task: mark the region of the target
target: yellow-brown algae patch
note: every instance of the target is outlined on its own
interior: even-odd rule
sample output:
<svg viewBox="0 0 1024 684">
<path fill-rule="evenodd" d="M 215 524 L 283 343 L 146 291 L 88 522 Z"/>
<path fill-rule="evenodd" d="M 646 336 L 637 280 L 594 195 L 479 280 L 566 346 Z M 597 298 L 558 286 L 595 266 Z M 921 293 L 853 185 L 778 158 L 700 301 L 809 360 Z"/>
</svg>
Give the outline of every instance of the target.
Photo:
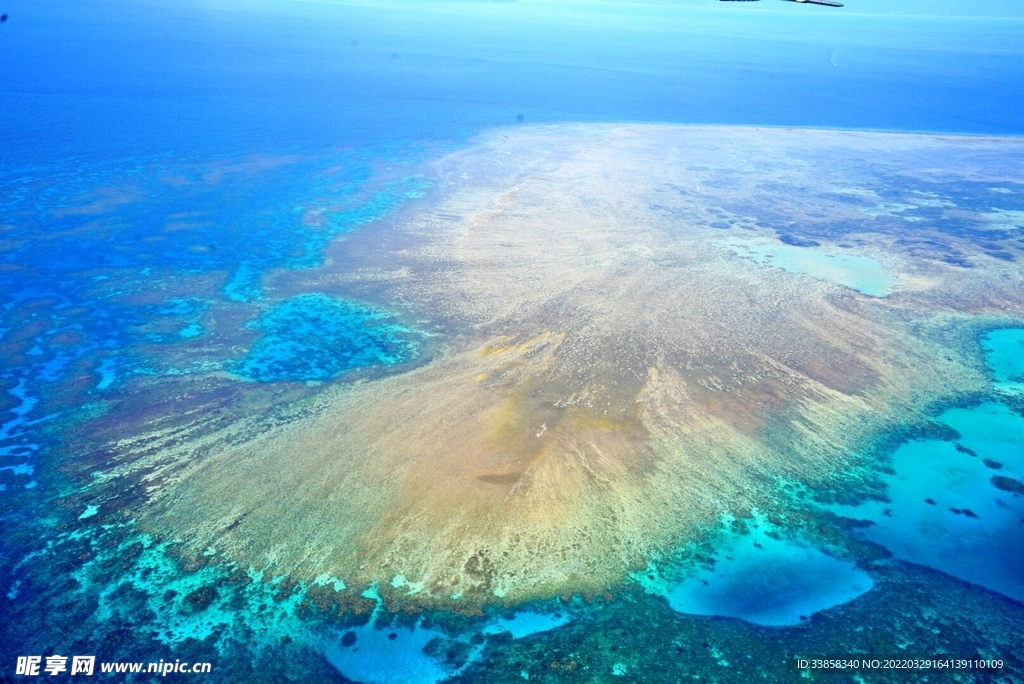
<svg viewBox="0 0 1024 684">
<path fill-rule="evenodd" d="M 986 387 L 983 367 L 963 343 L 974 313 L 1024 316 L 1021 269 L 992 259 L 970 273 L 910 251 L 880 260 L 901 285 L 888 298 L 866 297 L 839 284 L 753 263 L 734 254 L 724 239 L 732 230 L 769 235 L 752 214 L 738 227 L 712 227 L 706 217 L 718 205 L 767 203 L 797 219 L 863 220 L 862 208 L 814 194 L 816 170 L 791 153 L 851 148 L 869 156 L 942 147 L 941 138 L 820 132 L 644 126 L 585 126 L 524 129 L 437 161 L 438 202 L 392 226 L 388 239 L 404 248 L 341 274 L 324 267 L 320 282 L 378 283 L 385 297 L 452 322 L 448 346 L 430 363 L 400 375 L 326 389 L 308 414 L 269 430 L 241 419 L 216 439 L 208 434 L 139 459 L 136 468 L 173 460 L 180 468 L 155 487 L 140 526 L 180 537 L 194 550 L 214 548 L 245 564 L 311 578 L 327 573 L 358 589 L 375 582 L 390 607 L 478 607 L 574 592 L 600 592 L 649 559 L 716 522 L 722 512 L 762 505 L 780 476 L 818 483 L 855 462 L 857 448 L 876 430 L 916 418 L 935 397 L 952 397 Z M 899 249 L 891 239 L 866 230 L 856 238 L 873 255 Z M 761 169 L 771 163 L 774 183 L 794 189 L 790 196 L 768 195 Z M 200 450 L 199 443 L 233 445 Z M 403 278 L 377 276 L 399 270 Z"/>
</svg>

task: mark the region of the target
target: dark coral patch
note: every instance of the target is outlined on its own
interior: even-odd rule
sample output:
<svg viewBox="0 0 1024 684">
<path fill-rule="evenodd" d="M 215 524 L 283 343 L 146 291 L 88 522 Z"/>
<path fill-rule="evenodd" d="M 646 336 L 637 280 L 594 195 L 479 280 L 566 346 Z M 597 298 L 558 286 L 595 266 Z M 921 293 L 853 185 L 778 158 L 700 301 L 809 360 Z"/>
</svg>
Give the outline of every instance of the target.
<svg viewBox="0 0 1024 684">
<path fill-rule="evenodd" d="M 996 475 L 991 478 L 991 483 L 998 489 L 1015 494 L 1020 494 L 1024 493 L 1024 483 L 1011 477 Z"/>
</svg>

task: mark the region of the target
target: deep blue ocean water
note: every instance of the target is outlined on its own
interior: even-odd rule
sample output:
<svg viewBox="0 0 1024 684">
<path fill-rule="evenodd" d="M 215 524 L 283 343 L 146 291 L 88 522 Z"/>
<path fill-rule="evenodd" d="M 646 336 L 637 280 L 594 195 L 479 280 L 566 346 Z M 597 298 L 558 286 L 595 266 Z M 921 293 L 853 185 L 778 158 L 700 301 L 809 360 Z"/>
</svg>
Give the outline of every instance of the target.
<svg viewBox="0 0 1024 684">
<path fill-rule="evenodd" d="M 1024 88 L 1019 77 L 1021 10 L 1006 3 L 968 3 L 972 7 L 1004 17 L 898 15 L 878 1 L 861 0 L 838 12 L 774 1 L 739 5 L 693 0 L 678 4 L 578 2 L 207 2 L 10 0 L 0 51 L 4 72 L 1 115 L 5 165 L 34 165 L 54 159 L 89 161 L 172 153 L 202 159 L 215 155 L 388 143 L 396 140 L 457 138 L 487 126 L 526 121 L 611 120 L 790 125 L 1019 134 Z M 900 3 L 902 12 L 933 11 L 934 3 Z"/>
<path fill-rule="evenodd" d="M 884 4 L 878 0 L 850 0 L 842 11 L 767 0 L 758 3 L 462 2 L 141 1 L 9 0 L 0 33 L 0 292 L 0 495 L 28 495 L 5 503 L 2 575 L 10 631 L 25 637 L 40 618 L 32 609 L 61 604 L 66 580 L 70 615 L 88 615 L 110 628 L 97 650 L 169 658 L 187 642 L 199 650 L 232 614 L 226 598 L 209 613 L 180 613 L 158 598 L 169 589 L 200 602 L 204 583 L 230 581 L 228 571 L 210 567 L 184 576 L 167 559 L 161 544 L 125 533 L 73 571 L 56 568 L 34 587 L 20 565 L 38 546 L 37 523 L 54 536 L 62 517 L 90 519 L 97 509 L 60 503 L 66 484 L 46 454 L 56 437 L 46 428 L 76 405 L 98 405 L 130 379 L 215 371 L 262 383 L 328 380 L 354 370 L 412 363 L 422 350 L 422 332 L 404 314 L 317 293 L 298 295 L 266 289 L 266 273 L 318 266 L 329 242 L 422 196 L 431 186 L 416 165 L 492 126 L 565 121 L 634 121 L 824 127 L 1019 135 L 1024 133 L 1024 19 L 1016 2 Z M 931 529 L 938 541 L 922 550 L 879 509 L 862 511 L 895 554 L 1020 598 L 1018 557 L 1004 552 L 1020 502 L 991 488 L 994 470 L 977 459 L 992 456 L 1006 477 L 1019 476 L 1019 453 L 999 456 L 983 435 L 970 464 L 971 502 L 934 507 L 922 498 L 962 487 L 945 472 L 911 486 L 901 481 L 903 457 L 965 459 L 948 441 L 910 442 L 895 457 L 891 499 L 913 501 L 912 520 Z M 242 583 L 248 625 L 276 648 L 283 635 L 322 653 L 339 673 L 364 681 L 432 681 L 457 671 L 423 649 L 443 631 L 431 624 L 405 623 L 393 639 L 372 622 L 357 626 L 360 647 L 338 645 L 342 629 L 298 620 L 299 598 L 273 599 L 278 584 Z M 711 590 L 665 587 L 672 608 L 780 625 L 863 593 L 871 585 L 851 566 L 802 545 L 771 541 L 767 552 L 783 555 L 790 579 L 813 575 L 815 588 L 767 609 L 757 601 L 760 588 L 741 581 L 763 552 L 740 555 L 705 577 Z M 489 616 L 479 632 L 517 641 L 573 622 L 548 605 L 515 615 Z M 1018 331 L 986 338 L 994 375 L 1007 393 L 1019 388 L 1022 363 Z M 949 506 L 1007 519 L 959 564 L 943 563 L 959 529 L 980 523 Z M 440 639 L 468 659 L 480 656 L 481 642 L 461 636 Z M 998 404 L 985 410 L 1019 433 L 1019 419 Z M 303 680 L 337 675 L 306 662 Z M 161 633 L 148 642 L 139 635 L 156 625 Z M 121 558 L 139 559 L 130 570 L 116 565 Z M 241 628 L 229 637 L 248 644 Z"/>
</svg>

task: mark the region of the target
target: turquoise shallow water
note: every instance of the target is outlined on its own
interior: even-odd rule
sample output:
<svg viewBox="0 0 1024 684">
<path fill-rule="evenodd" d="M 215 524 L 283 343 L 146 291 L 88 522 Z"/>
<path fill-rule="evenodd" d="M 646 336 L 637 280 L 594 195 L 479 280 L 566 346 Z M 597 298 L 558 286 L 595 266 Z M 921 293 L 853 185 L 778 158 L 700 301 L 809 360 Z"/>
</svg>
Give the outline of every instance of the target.
<svg viewBox="0 0 1024 684">
<path fill-rule="evenodd" d="M 508 633 L 514 640 L 535 634 L 546 632 L 571 622 L 570 614 L 564 613 L 542 613 L 527 609 L 518 611 L 509 616 L 500 616 L 483 628 L 482 633 L 487 634 L 497 634 Z"/>
<path fill-rule="evenodd" d="M 1017 394 L 1024 394 L 1024 329 L 1014 328 L 993 330 L 982 337 L 982 345 L 986 353 L 987 362 L 994 379 L 994 384 L 997 390 Z"/>
<path fill-rule="evenodd" d="M 750 259 L 759 264 L 779 268 L 789 272 L 801 274 L 835 283 L 873 297 L 886 297 L 896 281 L 876 260 L 863 256 L 823 251 L 815 248 L 753 241 L 731 238 L 727 242 L 732 250 L 739 256 Z"/>
<path fill-rule="evenodd" d="M 832 506 L 838 514 L 873 522 L 862 535 L 890 550 L 898 558 L 934 568 L 1024 602 L 1024 495 L 999 489 L 992 478 L 1010 478 L 1019 483 L 1024 476 L 1024 418 L 1001 403 L 986 403 L 975 407 L 948 410 L 938 420 L 961 435 L 954 441 L 914 440 L 900 446 L 893 455 L 892 466 L 896 474 L 886 477 L 888 502 L 871 501 L 855 506 Z"/>
<path fill-rule="evenodd" d="M 893 474 L 884 476 L 888 501 L 868 501 L 856 506 L 831 506 L 840 515 L 871 521 L 872 525 L 863 529 L 863 537 L 887 547 L 898 558 L 931 567 L 1024 602 L 1024 418 L 1020 410 L 999 402 L 987 402 L 974 406 L 949 409 L 936 418 L 959 436 L 949 440 L 912 440 L 900 446 L 892 455 Z M 1024 367 L 1024 329 L 998 329 L 983 336 L 982 343 L 996 390 L 1003 390 Z"/>
<path fill-rule="evenodd" d="M 110 510 L 144 500 L 108 501 L 61 477 L 67 466 L 47 454 L 60 438 L 46 428 L 84 406 L 110 406 L 135 379 L 232 370 L 246 392 L 263 391 L 278 381 L 328 380 L 406 365 L 422 353 L 422 339 L 380 306 L 316 294 L 277 302 L 264 288 L 268 271 L 317 267 L 328 244 L 421 196 L 431 180 L 406 169 L 489 126 L 550 121 L 645 121 L 1022 133 L 1021 18 L 923 17 L 937 2 L 907 1 L 896 10 L 868 0 L 843 13 L 789 3 L 443 2 L 150 2 L 134 5 L 103 0 L 8 0 L 9 21 L 0 28 L 0 58 L 7 68 L 0 84 L 0 400 L 0 488 L 4 533 L 0 565 L 0 612 L 6 620 L 0 680 L 17 654 L 95 651 L 101 658 L 209 660 L 216 665 L 210 681 L 330 681 L 435 682 L 457 672 L 477 647 L 468 634 L 536 650 L 506 668 L 518 680 L 527 668 L 537 677 L 584 676 L 578 663 L 615 645 L 616 637 L 587 650 L 563 645 L 566 630 L 654 638 L 692 622 L 667 608 L 658 629 L 635 618 L 669 604 L 663 596 L 647 596 L 648 604 L 619 602 L 617 620 L 596 627 L 603 610 L 586 605 L 573 614 L 527 610 L 505 617 L 481 617 L 460 634 L 434 623 L 353 625 L 357 640 L 348 646 L 336 611 L 312 612 L 303 589 L 286 590 L 283 576 L 180 564 L 162 540 L 122 540 Z M 722 550 L 715 571 L 700 571 L 670 591 L 673 608 L 781 625 L 857 594 L 864 584 L 863 572 L 812 547 L 754 534 Z M 995 538 L 976 533 L 1007 517 L 1004 509 L 987 509 L 993 489 L 978 461 L 1020 443 L 1013 419 L 994 408 L 987 417 L 968 413 L 960 443 L 978 453 L 963 480 L 942 480 L 967 457 L 939 441 L 907 452 L 906 472 L 927 475 L 929 460 L 950 466 L 906 491 L 947 495 L 979 518 L 928 508 L 919 522 L 962 525 L 950 534 L 982 539 L 970 554 L 996 553 Z M 864 257 L 776 247 L 750 258 L 882 297 L 893 284 Z M 708 622 L 750 627 L 737 620 L 703 621 L 668 653 L 622 652 L 592 675 L 658 673 L 631 663 L 646 656 L 661 664 L 691 663 L 674 649 L 710 640 Z M 1021 361 L 1012 331 L 990 336 L 997 389 L 1019 391 Z M 990 188 L 965 182 L 954 199 L 963 209 L 1021 211 L 1012 194 L 989 204 Z M 920 558 L 941 568 L 949 534 L 923 542 Z M 926 189 L 882 174 L 877 188 L 904 203 L 903 191 Z M 1013 591 L 1012 558 L 991 556 L 1004 592 Z M 737 634 L 732 642 L 747 653 L 764 642 Z M 1000 477 L 1019 477 L 1019 463 L 1004 457 Z M 902 539 L 883 511 L 876 527 Z M 491 670 L 474 681 L 499 682 L 496 663 Z M 1020 500 L 996 489 L 1011 509 Z M 979 559 L 960 574 L 985 570 Z M 1004 15 L 1012 0 L 993 0 Z"/>
<path fill-rule="evenodd" d="M 248 326 L 262 333 L 249 352 L 236 366 L 235 372 L 246 378 L 267 382 L 282 380 L 328 380 L 353 369 L 391 366 L 412 361 L 419 351 L 418 335 L 400 324 L 386 312 L 347 301 L 309 293 L 277 304 Z"/>
<path fill-rule="evenodd" d="M 514 640 L 551 631 L 571 622 L 573 618 L 568 611 L 548 612 L 527 608 L 487 619 L 474 633 L 453 636 L 441 629 L 429 626 L 421 619 L 412 624 L 399 625 L 383 608 L 379 595 L 373 587 L 362 594 L 378 602 L 370 620 L 365 624 L 331 636 L 324 646 L 324 652 L 328 660 L 337 670 L 350 679 L 369 684 L 434 684 L 456 675 L 480 658 L 488 639 L 505 635 Z"/>
<path fill-rule="evenodd" d="M 447 637 L 443 632 L 423 627 L 418 624 L 412 627 L 379 628 L 372 622 L 338 635 L 324 649 L 327 659 L 339 672 L 351 680 L 368 684 L 435 684 L 457 673 L 451 669 L 447 668 L 423 651 L 433 640 L 444 641 Z"/>
<path fill-rule="evenodd" d="M 899 559 L 927 566 L 1024 602 L 1024 415 L 1007 404 L 991 401 L 977 405 L 946 410 L 935 419 L 958 436 L 949 440 L 912 440 L 901 445 L 892 455 L 892 475 L 884 475 L 886 501 L 870 500 L 855 506 L 833 505 L 827 508 L 840 515 L 871 523 L 858 534 L 886 548 Z M 647 592 L 663 597 L 674 610 L 685 614 L 731 617 L 766 626 L 796 625 L 814 613 L 848 602 L 873 588 L 871 576 L 850 562 L 831 557 L 815 547 L 779 538 L 763 518 L 756 517 L 747 535 L 729 531 L 715 547 L 713 565 L 695 568 L 679 580 L 665 580 L 654 566 L 633 576 Z M 1024 367 L 1024 329 L 1000 329 L 984 335 L 981 339 L 996 390 L 1005 390 Z"/>
<path fill-rule="evenodd" d="M 728 533 L 715 549 L 713 566 L 696 569 L 679 582 L 666 582 L 656 572 L 639 573 L 633 576 L 648 592 L 663 596 L 671 607 L 680 613 L 738 618 L 756 624 L 768 626 L 796 625 L 815 613 L 845 603 L 870 590 L 874 584 L 869 575 L 850 562 L 837 559 L 812 546 L 782 539 L 763 518 L 757 517 L 751 525 L 749 534 Z"/>
</svg>

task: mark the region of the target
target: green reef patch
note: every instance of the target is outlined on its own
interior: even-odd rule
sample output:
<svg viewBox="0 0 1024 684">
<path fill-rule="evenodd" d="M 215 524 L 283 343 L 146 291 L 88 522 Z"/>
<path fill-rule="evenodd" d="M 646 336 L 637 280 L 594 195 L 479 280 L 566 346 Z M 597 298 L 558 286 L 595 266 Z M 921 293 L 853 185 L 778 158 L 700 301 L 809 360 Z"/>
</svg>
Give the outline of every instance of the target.
<svg viewBox="0 0 1024 684">
<path fill-rule="evenodd" d="M 263 334 L 232 370 L 238 375 L 250 380 L 268 382 L 287 380 L 296 381 L 324 381 L 357 369 L 386 368 L 408 363 L 416 359 L 420 354 L 422 334 L 403 326 L 390 313 L 357 303 L 320 294 L 305 294 L 281 302 L 246 326 Z"/>
</svg>

